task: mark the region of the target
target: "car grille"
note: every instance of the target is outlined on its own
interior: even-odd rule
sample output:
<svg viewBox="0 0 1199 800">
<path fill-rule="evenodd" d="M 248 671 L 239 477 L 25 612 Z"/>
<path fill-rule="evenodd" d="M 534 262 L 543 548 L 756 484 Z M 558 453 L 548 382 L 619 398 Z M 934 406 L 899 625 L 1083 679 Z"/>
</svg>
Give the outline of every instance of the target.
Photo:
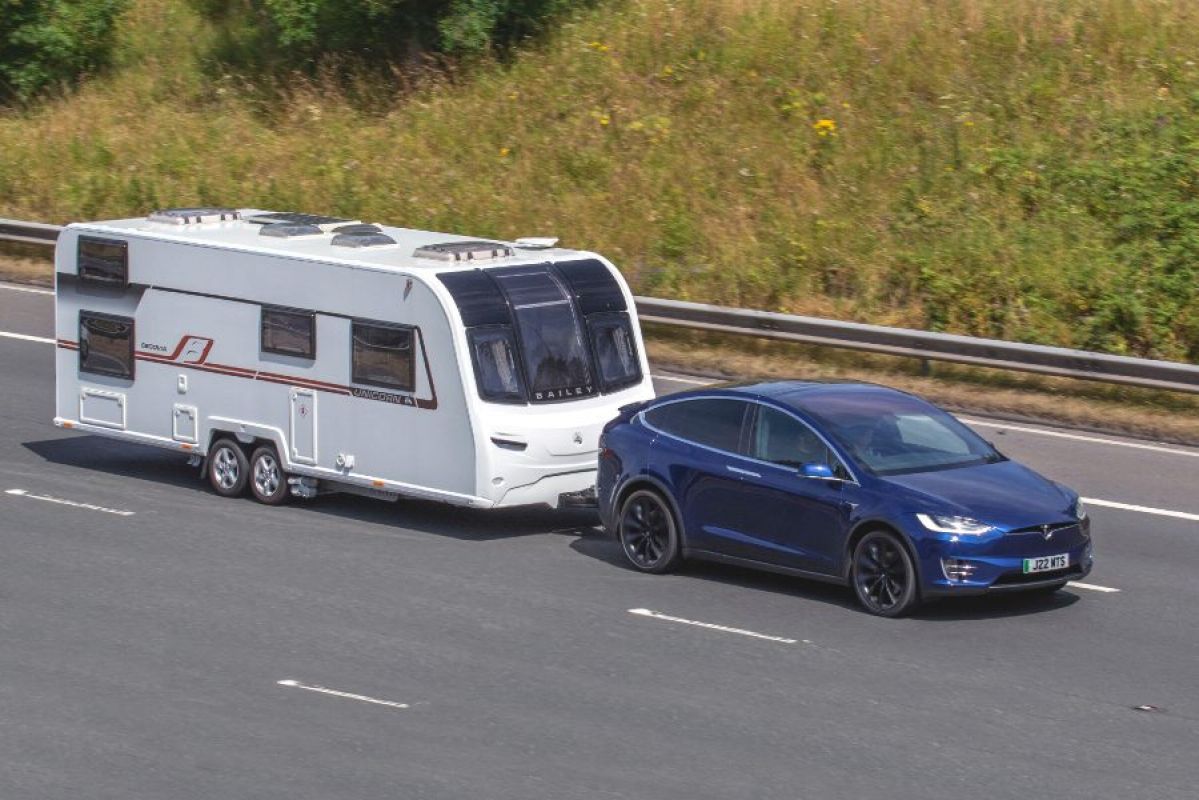
<svg viewBox="0 0 1199 800">
<path fill-rule="evenodd" d="M 1068 579 L 1080 577 L 1083 571 L 1080 565 L 1075 565 L 1064 569 L 1026 574 L 1019 572 L 1010 572 L 1000 576 L 992 585 L 996 587 L 1011 586 L 1055 580 Z"/>
<path fill-rule="evenodd" d="M 1076 533 L 1079 526 L 1077 522 L 1068 522 L 1064 523 L 1049 524 L 1047 529 L 1055 536 L 1061 533 Z M 1044 535 L 1045 530 L 1045 526 L 1041 525 L 1035 525 L 1017 529 L 1011 531 L 1010 534 L 1029 534 Z"/>
</svg>

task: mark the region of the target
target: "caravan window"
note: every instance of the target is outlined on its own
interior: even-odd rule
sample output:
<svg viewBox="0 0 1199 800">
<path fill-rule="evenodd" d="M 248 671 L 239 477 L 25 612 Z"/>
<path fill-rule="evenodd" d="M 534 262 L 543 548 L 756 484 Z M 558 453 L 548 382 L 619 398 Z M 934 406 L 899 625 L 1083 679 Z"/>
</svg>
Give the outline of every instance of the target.
<svg viewBox="0 0 1199 800">
<path fill-rule="evenodd" d="M 596 362 L 603 390 L 609 391 L 641 381 L 641 372 L 632 331 L 627 314 L 623 313 L 589 315 L 588 322 Z"/>
<path fill-rule="evenodd" d="M 134 319 L 86 311 L 81 311 L 79 315 L 79 370 L 83 372 L 132 379 L 134 375 Z"/>
<path fill-rule="evenodd" d="M 470 332 L 470 342 L 480 395 L 485 399 L 503 402 L 525 403 L 524 383 L 517 364 L 515 346 L 511 328 L 507 327 L 476 328 Z"/>
<path fill-rule="evenodd" d="M 263 307 L 261 314 L 261 348 L 264 352 L 301 357 L 310 359 L 315 357 L 315 312 L 269 307 Z"/>
<path fill-rule="evenodd" d="M 374 385 L 411 392 L 415 387 L 413 346 L 414 340 L 414 329 L 410 327 L 380 323 L 353 321 L 352 326 L 352 380 L 356 383 Z"/>
<path fill-rule="evenodd" d="M 77 271 L 80 279 L 84 281 L 108 285 L 124 287 L 128 284 L 128 245 L 125 241 L 104 239 L 84 236 L 78 238 Z"/>
</svg>

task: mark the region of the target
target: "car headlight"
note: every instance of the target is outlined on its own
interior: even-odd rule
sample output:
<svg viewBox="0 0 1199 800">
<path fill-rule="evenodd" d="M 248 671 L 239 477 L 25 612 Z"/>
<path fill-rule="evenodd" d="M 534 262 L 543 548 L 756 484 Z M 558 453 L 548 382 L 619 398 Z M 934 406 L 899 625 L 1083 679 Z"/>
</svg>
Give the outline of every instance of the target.
<svg viewBox="0 0 1199 800">
<path fill-rule="evenodd" d="M 960 535 L 973 536 L 982 535 L 994 530 L 993 526 L 969 517 L 925 514 L 921 513 L 915 515 L 921 524 L 930 531 Z"/>
<path fill-rule="evenodd" d="M 1088 515 L 1087 509 L 1082 499 L 1078 498 L 1075 502 L 1072 511 L 1076 518 L 1080 521 L 1087 519 Z"/>
</svg>

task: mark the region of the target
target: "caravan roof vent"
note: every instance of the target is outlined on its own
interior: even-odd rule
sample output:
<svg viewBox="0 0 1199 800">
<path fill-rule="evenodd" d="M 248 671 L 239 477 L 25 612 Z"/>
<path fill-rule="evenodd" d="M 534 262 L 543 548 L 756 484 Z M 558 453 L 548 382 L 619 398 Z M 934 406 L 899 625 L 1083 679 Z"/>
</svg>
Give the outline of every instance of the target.
<svg viewBox="0 0 1199 800">
<path fill-rule="evenodd" d="M 478 240 L 474 241 L 462 241 L 428 245 L 418 248 L 414 252 L 414 257 L 426 258 L 451 262 L 490 260 L 512 256 L 514 252 L 512 248 L 502 243 L 487 241 Z"/>
<path fill-rule="evenodd" d="M 332 245 L 341 247 L 360 248 L 376 247 L 397 244 L 394 239 L 380 232 L 354 232 L 350 233 L 339 233 L 333 237 Z"/>
<path fill-rule="evenodd" d="M 298 224 L 282 222 L 263 225 L 259 231 L 259 235 L 264 236 L 282 238 L 289 238 L 324 235 L 324 231 L 316 225 Z"/>
<path fill-rule="evenodd" d="M 265 225 L 283 223 L 298 225 L 311 225 L 319 227 L 326 232 L 335 227 L 358 222 L 357 220 L 293 212 L 267 212 L 246 217 L 247 222 Z"/>
<path fill-rule="evenodd" d="M 359 234 L 382 233 L 381 228 L 375 224 L 352 223 L 351 224 L 341 225 L 332 229 L 332 232 L 336 234 Z"/>
<path fill-rule="evenodd" d="M 177 225 L 183 225 L 236 220 L 240 219 L 240 213 L 237 209 L 217 207 L 198 207 L 194 208 L 178 208 L 153 211 L 148 217 L 148 221 Z"/>
</svg>

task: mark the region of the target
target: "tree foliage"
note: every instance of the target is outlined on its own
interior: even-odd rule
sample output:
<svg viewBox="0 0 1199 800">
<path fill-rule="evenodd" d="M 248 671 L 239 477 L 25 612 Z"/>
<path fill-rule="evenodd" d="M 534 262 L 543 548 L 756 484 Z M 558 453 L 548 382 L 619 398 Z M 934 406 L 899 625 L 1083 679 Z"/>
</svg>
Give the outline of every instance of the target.
<svg viewBox="0 0 1199 800">
<path fill-rule="evenodd" d="M 239 9 L 249 11 L 267 42 L 286 63 L 310 62 L 326 55 L 347 55 L 370 61 L 388 61 L 421 52 L 435 51 L 453 56 L 474 56 L 503 50 L 525 38 L 539 33 L 553 16 L 577 4 L 564 0 L 391 0 L 245 0 Z M 232 11 L 228 3 L 210 0 L 205 4 L 210 14 L 227 18 Z"/>
<path fill-rule="evenodd" d="M 127 4 L 127 0 L 0 0 L 0 101 L 24 101 L 53 86 L 73 83 L 83 74 L 94 71 L 106 63 L 110 54 L 116 18 Z"/>
</svg>

